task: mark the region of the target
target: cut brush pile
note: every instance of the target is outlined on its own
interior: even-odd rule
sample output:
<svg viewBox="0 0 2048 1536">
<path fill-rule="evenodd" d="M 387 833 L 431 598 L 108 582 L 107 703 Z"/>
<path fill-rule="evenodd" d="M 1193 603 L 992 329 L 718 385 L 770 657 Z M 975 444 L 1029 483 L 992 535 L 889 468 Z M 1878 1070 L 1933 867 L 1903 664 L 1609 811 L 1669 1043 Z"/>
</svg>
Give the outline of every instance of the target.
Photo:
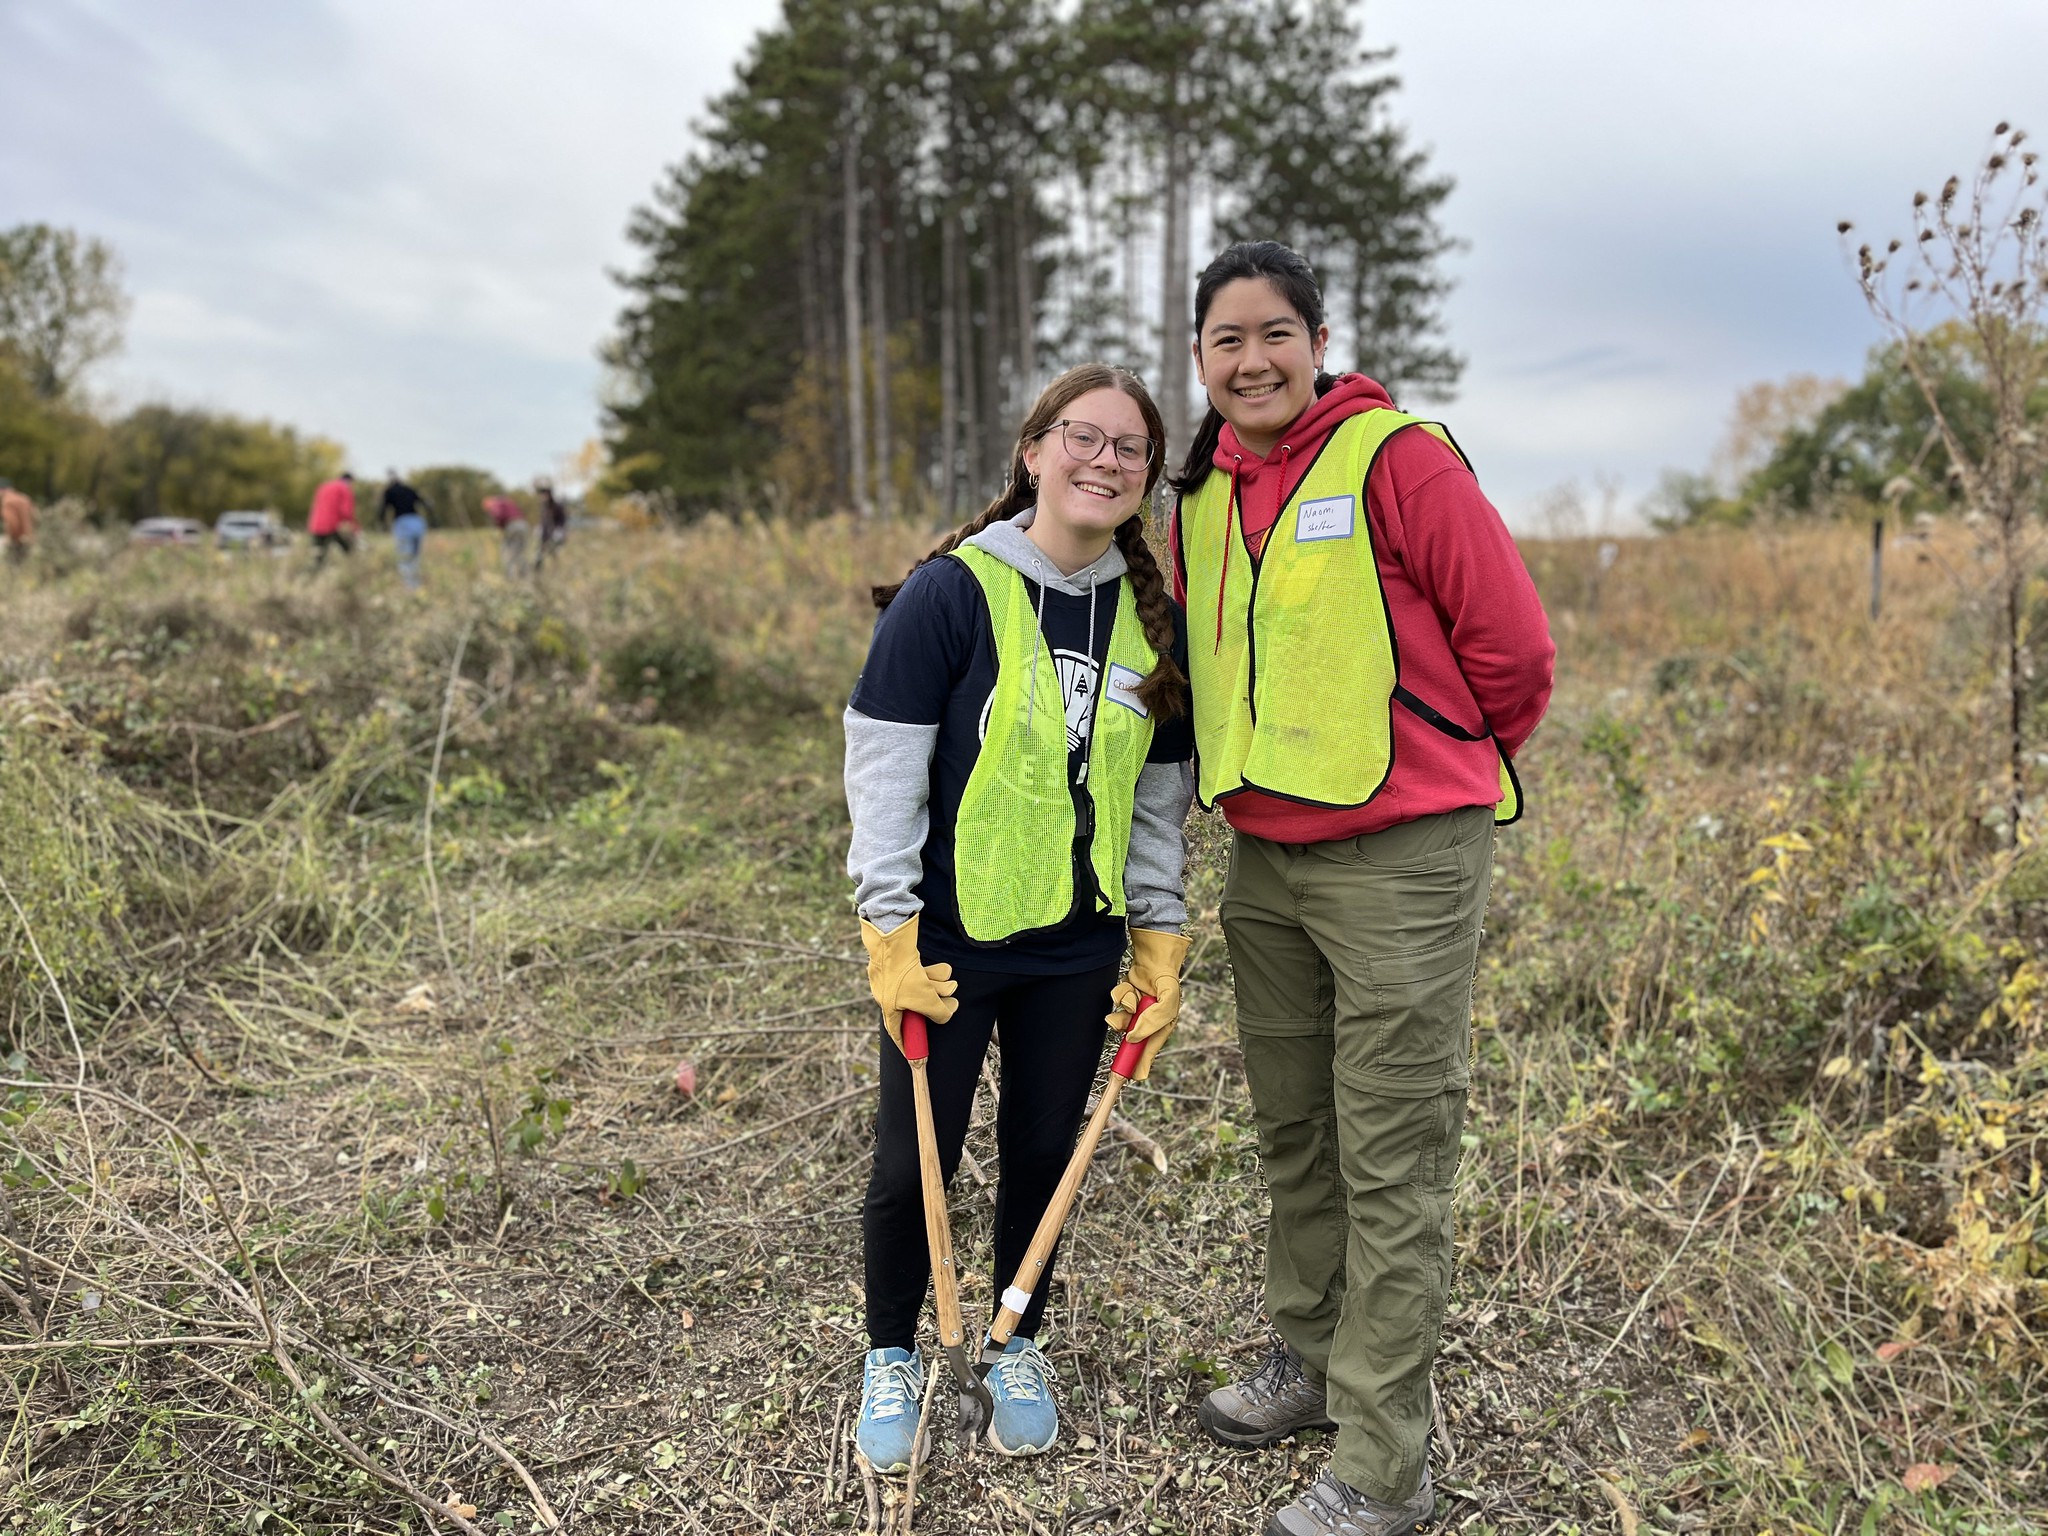
<svg viewBox="0 0 2048 1536">
<path fill-rule="evenodd" d="M 486 540 L 436 535 L 422 604 L 369 561 L 308 584 L 294 565 L 150 550 L 9 597 L 10 645 L 0 664 L 0 1355 L 0 1524 L 31 1531 L 771 1531 L 1244 1532 L 1323 1464 L 1319 1442 L 1234 1454 L 1203 1439 L 1193 1409 L 1214 1382 L 1257 1362 L 1263 1204 L 1216 917 L 1225 839 L 1212 818 L 1192 824 L 1195 937 L 1180 1030 L 1146 1083 L 1125 1092 L 1070 1223 L 1044 1343 L 1058 1373 L 1064 1436 L 1052 1455 L 1016 1464 L 942 1440 L 917 1486 L 863 1479 L 849 1448 L 862 1353 L 858 1205 L 866 1170 L 877 1040 L 846 895 L 836 716 L 871 624 L 863 584 L 902 570 L 920 534 L 712 523 L 685 534 L 584 538 L 540 590 L 499 585 Z M 1628 542 L 1608 570 L 1589 543 L 1528 546 L 1562 646 L 1559 699 L 1523 763 L 1532 811 L 1504 835 L 1478 986 L 1477 1072 L 1461 1197 L 1459 1287 L 1438 1378 L 1440 1523 L 1459 1531 L 2022 1532 L 2045 1510 L 2041 1138 L 2048 1128 L 2040 855 L 2006 848 L 1968 535 L 1948 528 L 1894 560 L 1883 626 L 1867 624 L 1857 531 L 1815 526 Z M 988 1253 L 994 1142 L 981 1111 L 950 1204 L 957 1251 Z M 977 1324 L 996 1310 L 990 1276 L 965 1262 L 962 1307 Z"/>
</svg>

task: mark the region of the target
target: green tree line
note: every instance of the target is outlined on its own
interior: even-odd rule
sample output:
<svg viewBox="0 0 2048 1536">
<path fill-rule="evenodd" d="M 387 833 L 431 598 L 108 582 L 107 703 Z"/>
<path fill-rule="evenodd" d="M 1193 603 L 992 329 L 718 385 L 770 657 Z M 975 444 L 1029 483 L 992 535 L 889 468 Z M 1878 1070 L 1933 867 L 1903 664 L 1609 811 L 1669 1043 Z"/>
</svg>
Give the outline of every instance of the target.
<svg viewBox="0 0 2048 1536">
<path fill-rule="evenodd" d="M 103 241 L 42 223 L 0 230 L 0 475 L 44 503 L 76 497 L 101 518 L 131 522 L 163 514 L 210 521 L 226 510 L 273 508 L 295 523 L 304 516 L 316 485 L 338 473 L 347 461 L 340 443 L 287 426 L 211 410 L 151 401 L 112 415 L 95 407 L 83 387 L 91 366 L 118 348 L 127 305 L 117 255 Z M 483 499 L 508 490 L 491 472 L 462 464 L 413 470 L 409 479 L 432 500 L 441 526 L 484 526 Z M 379 486 L 368 481 L 359 497 L 361 516 L 372 518 Z"/>
<path fill-rule="evenodd" d="M 1438 395 L 1456 382 L 1461 362 L 1438 337 L 1447 238 L 1436 217 L 1449 188 L 1391 120 L 1388 54 L 1366 49 L 1356 5 L 1330 0 L 787 0 L 698 128 L 699 146 L 666 174 L 628 228 L 640 256 L 607 357 L 614 374 L 607 414 L 615 485 L 653 494 L 686 513 L 743 497 L 790 515 L 835 509 L 951 515 L 986 495 L 1008 462 L 1009 434 L 1029 397 L 1060 366 L 1098 357 L 1137 368 L 1158 394 L 1174 444 L 1189 440 L 1191 280 L 1213 245 L 1250 235 L 1286 238 L 1316 262 L 1330 299 L 1338 352 L 1410 396 Z"/>
<path fill-rule="evenodd" d="M 158 515 L 185 515 L 209 520 L 223 510 L 272 507 L 289 513 L 303 512 L 317 483 L 340 469 L 344 451 L 334 442 L 270 422 L 164 403 L 146 403 L 110 416 L 95 408 L 82 387 L 90 367 L 117 348 L 127 307 L 117 256 L 105 242 L 44 224 L 27 224 L 0 231 L 0 475 L 42 502 L 77 496 L 103 515 L 131 521 Z"/>
<path fill-rule="evenodd" d="M 1934 403 L 1906 368 L 1903 343 L 1890 340 L 1871 349 L 1860 380 L 1801 381 L 1810 387 L 1792 392 L 1761 386 L 1745 392 L 1730 431 L 1750 443 L 1750 451 L 1725 454 L 1720 474 L 1679 472 L 1668 475 L 1653 505 L 1653 520 L 1664 527 L 1699 522 L 1746 522 L 1761 511 L 1802 516 L 1896 508 L 1906 514 L 1971 511 L 1963 483 L 1935 417 L 1936 403 L 1965 451 L 1979 459 L 1993 452 L 1997 418 L 1986 376 L 1983 340 L 1969 324 L 1953 318 L 1915 335 Z M 2032 392 L 2025 411 L 2038 432 L 2048 433 L 2048 333 L 2034 327 L 2014 341 L 2040 355 L 2035 372 L 2045 382 Z M 2035 487 L 2034 515 L 2048 516 L 2047 488 Z M 1760 400 L 1764 419 L 1743 421 L 1743 405 Z"/>
</svg>

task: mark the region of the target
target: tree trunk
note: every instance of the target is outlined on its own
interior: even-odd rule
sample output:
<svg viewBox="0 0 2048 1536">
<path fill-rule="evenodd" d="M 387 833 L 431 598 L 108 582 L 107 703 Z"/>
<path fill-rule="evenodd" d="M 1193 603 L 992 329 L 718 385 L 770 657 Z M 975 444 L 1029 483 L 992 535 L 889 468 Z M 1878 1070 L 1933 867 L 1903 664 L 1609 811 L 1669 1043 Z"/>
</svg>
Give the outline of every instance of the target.
<svg viewBox="0 0 2048 1536">
<path fill-rule="evenodd" d="M 980 404 L 978 348 L 986 349 L 987 340 L 975 323 L 973 274 L 964 229 L 956 244 L 960 359 L 960 407 L 963 425 L 963 500 L 971 507 L 980 497 L 983 426 Z"/>
<path fill-rule="evenodd" d="M 874 201 L 874 217 L 870 224 L 870 257 L 868 268 L 869 326 L 872 346 L 875 513 L 886 519 L 894 515 L 895 495 L 892 406 L 889 347 L 889 311 L 887 301 L 886 243 L 890 233 L 885 226 L 887 205 L 878 188 Z"/>
<path fill-rule="evenodd" d="M 844 325 L 834 307 L 840 288 L 831 281 L 833 258 L 829 217 L 822 214 L 814 223 L 809 254 L 820 313 L 819 334 L 822 348 L 818 361 L 825 381 L 840 381 L 843 377 Z M 848 392 L 843 388 L 831 389 L 827 383 L 826 396 L 831 401 L 833 466 L 842 486 L 853 484 L 850 451 L 852 435 L 848 411 Z"/>
<path fill-rule="evenodd" d="M 1007 430 L 1003 367 L 1007 355 L 1003 298 L 1005 287 L 1000 222 L 995 205 L 989 205 L 980 232 L 982 256 L 981 376 L 980 381 L 981 409 L 980 438 L 982 454 L 976 473 L 976 497 L 993 495 L 995 484 L 1005 462 L 1001 456 Z"/>
<path fill-rule="evenodd" d="M 1169 445 L 1186 445 L 1190 432 L 1188 404 L 1190 363 L 1188 330 L 1191 305 L 1189 295 L 1188 165 L 1184 134 L 1170 132 L 1167 137 L 1163 199 L 1160 366 L 1158 397 Z"/>
<path fill-rule="evenodd" d="M 939 355 L 940 408 L 940 433 L 937 487 L 941 515 L 948 524 L 960 521 L 957 458 L 960 433 L 960 355 L 961 303 L 959 276 L 959 215 L 950 199 L 941 213 L 941 289 Z"/>
<path fill-rule="evenodd" d="M 1016 314 L 1017 358 L 1022 394 L 1027 398 L 1034 394 L 1038 383 L 1035 329 L 1036 299 L 1030 188 L 1025 179 L 1020 177 L 1015 181 L 1013 204 L 1014 211 L 1013 232 Z"/>
<path fill-rule="evenodd" d="M 860 191 L 858 174 L 859 136 L 856 124 L 850 123 L 842 144 L 843 225 L 841 285 L 845 332 L 845 384 L 850 452 L 850 498 L 856 513 L 868 516 L 873 506 L 868 494 L 867 437 L 862 339 L 863 325 L 860 274 Z"/>
</svg>

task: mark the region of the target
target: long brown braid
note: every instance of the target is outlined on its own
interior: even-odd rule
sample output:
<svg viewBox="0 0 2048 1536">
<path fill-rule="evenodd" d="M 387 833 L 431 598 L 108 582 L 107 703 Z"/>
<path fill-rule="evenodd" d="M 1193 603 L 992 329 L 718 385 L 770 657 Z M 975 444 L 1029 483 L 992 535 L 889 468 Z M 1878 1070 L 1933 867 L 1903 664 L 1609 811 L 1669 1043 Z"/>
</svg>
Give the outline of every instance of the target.
<svg viewBox="0 0 2048 1536">
<path fill-rule="evenodd" d="M 1188 680 L 1173 656 L 1175 636 L 1171 603 L 1162 574 L 1145 536 L 1143 514 L 1125 519 L 1115 530 L 1116 541 L 1125 556 L 1137 611 L 1149 644 L 1158 655 L 1154 667 L 1134 691 L 1155 720 L 1172 720 L 1186 712 Z"/>
</svg>

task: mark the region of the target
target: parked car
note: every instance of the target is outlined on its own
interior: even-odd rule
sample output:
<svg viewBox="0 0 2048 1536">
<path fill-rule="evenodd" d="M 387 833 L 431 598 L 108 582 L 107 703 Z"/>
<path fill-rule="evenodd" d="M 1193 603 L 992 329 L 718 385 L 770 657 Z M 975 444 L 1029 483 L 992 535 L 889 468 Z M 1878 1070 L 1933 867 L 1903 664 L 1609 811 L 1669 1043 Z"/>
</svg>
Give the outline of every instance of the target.
<svg viewBox="0 0 2048 1536">
<path fill-rule="evenodd" d="M 231 511 L 220 514 L 214 526 L 214 542 L 218 549 L 244 548 L 281 549 L 289 545 L 290 535 L 276 511 Z"/>
<path fill-rule="evenodd" d="M 208 531 L 204 524 L 189 518 L 155 517 L 141 520 L 132 527 L 129 542 L 134 546 L 195 545 L 203 543 Z"/>
</svg>

